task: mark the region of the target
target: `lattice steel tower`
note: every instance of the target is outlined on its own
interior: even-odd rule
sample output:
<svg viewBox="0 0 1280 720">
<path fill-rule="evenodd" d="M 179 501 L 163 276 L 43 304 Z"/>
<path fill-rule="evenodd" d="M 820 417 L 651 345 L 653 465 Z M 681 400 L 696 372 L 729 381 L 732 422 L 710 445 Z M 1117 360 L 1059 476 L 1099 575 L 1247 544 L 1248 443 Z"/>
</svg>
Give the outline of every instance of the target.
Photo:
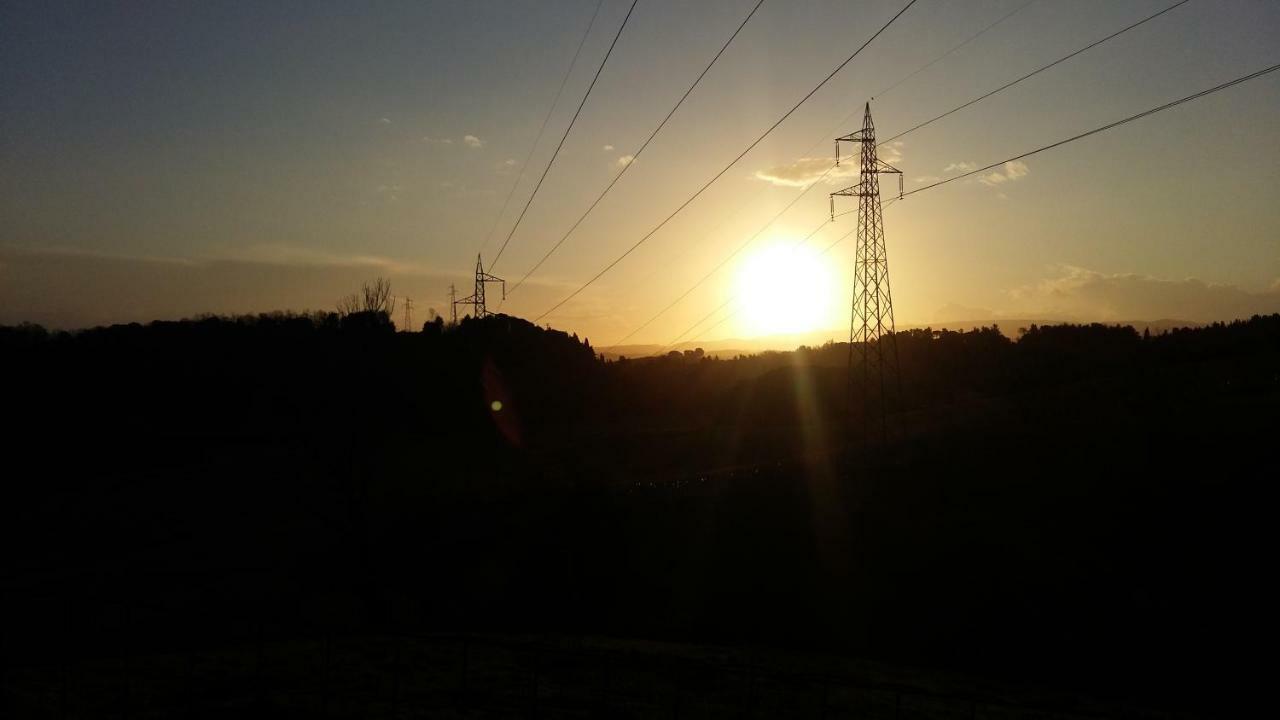
<svg viewBox="0 0 1280 720">
<path fill-rule="evenodd" d="M 855 349 L 860 357 L 865 430 L 879 420 L 882 441 L 888 439 L 888 415 L 901 393 L 898 359 L 879 183 L 879 174 L 891 173 L 899 175 L 899 199 L 902 195 L 902 172 L 877 157 L 875 131 L 868 102 L 861 130 L 836 139 L 836 164 L 840 162 L 840 143 L 860 143 L 860 170 L 858 184 L 830 194 L 831 214 L 835 220 L 835 196 L 858 197 L 858 221 L 848 365 L 847 413 L 853 386 Z"/>
<path fill-rule="evenodd" d="M 478 318 L 484 318 L 491 314 L 486 308 L 486 283 L 501 283 L 503 299 L 505 300 L 505 280 L 484 271 L 481 258 L 478 253 L 475 274 L 475 283 L 473 295 L 453 302 L 455 322 L 456 322 L 456 305 L 473 305 L 472 316 Z"/>
</svg>

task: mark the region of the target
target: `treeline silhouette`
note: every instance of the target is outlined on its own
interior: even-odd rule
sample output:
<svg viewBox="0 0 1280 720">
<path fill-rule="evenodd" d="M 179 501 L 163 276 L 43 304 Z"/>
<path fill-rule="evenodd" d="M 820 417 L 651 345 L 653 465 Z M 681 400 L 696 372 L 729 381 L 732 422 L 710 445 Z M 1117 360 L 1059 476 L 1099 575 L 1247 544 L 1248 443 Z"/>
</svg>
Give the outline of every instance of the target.
<svg viewBox="0 0 1280 720">
<path fill-rule="evenodd" d="M 869 441 L 858 414 L 860 387 L 847 385 L 846 343 L 719 360 L 696 351 L 606 362 L 586 340 L 503 315 L 397 333 L 386 312 L 274 314 L 115 326 L 68 333 L 27 325 L 0 328 L 0 358 L 7 383 L 3 507 L 5 664 L 61 655 L 117 654 L 218 642 L 235 635 L 308 636 L 339 629 L 591 634 L 803 648 L 1084 687 L 1171 704 L 1209 706 L 1242 676 L 1236 641 L 1258 631 L 1270 613 L 1265 584 L 1280 391 L 1280 314 L 1145 337 L 1129 327 L 1062 325 L 1025 328 L 1012 340 L 993 327 L 970 331 L 912 330 L 896 335 L 903 380 L 889 442 Z"/>
</svg>

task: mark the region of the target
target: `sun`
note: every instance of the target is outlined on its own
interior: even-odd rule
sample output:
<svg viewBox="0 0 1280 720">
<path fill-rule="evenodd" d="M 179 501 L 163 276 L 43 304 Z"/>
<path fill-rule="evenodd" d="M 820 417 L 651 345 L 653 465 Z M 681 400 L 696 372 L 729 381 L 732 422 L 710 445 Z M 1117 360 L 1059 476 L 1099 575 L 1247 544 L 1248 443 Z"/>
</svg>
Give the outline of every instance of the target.
<svg viewBox="0 0 1280 720">
<path fill-rule="evenodd" d="M 831 323 L 833 316 L 834 271 L 829 261 L 815 249 L 789 241 L 779 241 L 757 250 L 742 262 L 737 273 L 736 291 L 739 309 L 740 325 L 743 331 L 752 335 L 793 334 L 821 329 Z"/>
</svg>

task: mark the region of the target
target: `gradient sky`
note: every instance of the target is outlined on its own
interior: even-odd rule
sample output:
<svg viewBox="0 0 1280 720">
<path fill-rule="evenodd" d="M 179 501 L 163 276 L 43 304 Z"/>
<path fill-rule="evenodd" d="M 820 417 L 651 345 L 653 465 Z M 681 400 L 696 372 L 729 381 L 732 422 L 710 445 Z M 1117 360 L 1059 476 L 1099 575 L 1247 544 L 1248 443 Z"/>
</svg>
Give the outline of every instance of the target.
<svg viewBox="0 0 1280 720">
<path fill-rule="evenodd" d="M 596 5 L 593 0 L 509 2 L 10 2 L 0 13 L 0 323 L 32 320 L 56 327 L 275 309 L 328 309 L 365 279 L 387 274 L 397 293 L 413 297 L 421 323 L 429 307 L 445 312 L 449 282 L 469 293 L 472 268 Z M 885 209 L 893 290 L 899 324 L 1035 315 L 1086 320 L 1224 319 L 1280 308 L 1280 72 L 1026 161 L 999 180 L 954 182 Z M 767 2 L 613 193 L 502 311 L 536 317 L 644 234 L 775 120 L 900 8 L 904 0 Z M 763 224 L 798 191 L 768 180 L 813 177 L 803 159 L 830 157 L 832 133 L 855 130 L 865 101 L 1026 0 L 921 0 L 847 68 L 679 217 L 598 283 L 545 321 L 610 345 L 663 307 Z M 1197 0 L 988 100 L 904 138 L 893 157 L 910 190 L 968 163 L 984 165 L 1280 62 L 1280 3 L 1263 0 Z M 495 273 L 514 282 L 559 238 L 654 127 L 755 3 L 640 0 L 581 117 Z M 1038 0 L 991 32 L 871 103 L 881 138 L 890 136 L 1154 12 L 1173 0 Z M 607 0 L 487 256 L 492 256 L 554 148 L 630 3 Z M 737 291 L 731 266 L 630 341 L 666 343 Z M 827 194 L 851 180 L 814 190 L 757 242 L 762 246 L 803 236 L 827 216 Z M 837 290 L 828 298 L 830 327 L 847 329 L 853 242 L 830 251 Z M 731 318 L 707 338 L 751 335 L 752 326 Z M 847 216 L 813 238 L 820 248 L 854 226 Z"/>
</svg>

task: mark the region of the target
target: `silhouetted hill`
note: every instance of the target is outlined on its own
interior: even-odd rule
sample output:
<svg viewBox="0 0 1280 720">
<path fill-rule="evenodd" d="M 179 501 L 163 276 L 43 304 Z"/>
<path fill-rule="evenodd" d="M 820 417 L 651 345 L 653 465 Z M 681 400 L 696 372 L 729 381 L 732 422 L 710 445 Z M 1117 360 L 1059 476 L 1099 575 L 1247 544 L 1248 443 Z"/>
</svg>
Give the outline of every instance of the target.
<svg viewBox="0 0 1280 720">
<path fill-rule="evenodd" d="M 1050 683 L 1176 706 L 1211 703 L 1241 678 L 1235 639 L 1256 635 L 1270 612 L 1265 570 L 1280 389 L 1280 315 L 1159 333 L 1102 325 L 1029 326 L 1016 340 L 997 330 L 911 329 L 896 336 L 903 383 L 887 445 L 862 427 L 859 382 L 847 384 L 847 343 L 719 360 L 696 352 L 606 363 L 584 340 L 504 315 L 398 334 L 384 317 L 356 313 L 212 318 L 51 334 L 32 326 L 0 329 L 0 358 L 8 387 L 2 508 L 6 663 L 164 652 L 237 639 L 311 637 L 333 632 L 480 632 L 590 634 L 802 649 Z"/>
<path fill-rule="evenodd" d="M 701 340 L 680 342 L 670 346 L 639 344 L 600 347 L 599 351 L 608 359 L 649 357 L 659 352 L 680 352 L 702 348 L 707 355 L 725 358 L 775 351 L 790 351 L 802 346 L 811 346 L 842 341 L 848 337 L 848 329 L 828 329 L 808 333 L 775 335 L 752 338 L 732 338 L 717 340 Z M 1034 325 L 1058 325 L 1079 323 L 1059 318 L 1002 316 L 982 319 L 956 320 L 923 324 L 904 324 L 899 326 L 900 331 L 924 329 L 948 330 L 962 332 L 996 326 L 1005 334 L 1014 339 L 1018 337 L 1018 330 Z M 1101 324 L 1120 327 L 1130 326 L 1139 332 L 1162 333 L 1177 329 L 1202 327 L 1203 323 L 1171 319 L 1158 320 L 1110 321 Z"/>
</svg>

